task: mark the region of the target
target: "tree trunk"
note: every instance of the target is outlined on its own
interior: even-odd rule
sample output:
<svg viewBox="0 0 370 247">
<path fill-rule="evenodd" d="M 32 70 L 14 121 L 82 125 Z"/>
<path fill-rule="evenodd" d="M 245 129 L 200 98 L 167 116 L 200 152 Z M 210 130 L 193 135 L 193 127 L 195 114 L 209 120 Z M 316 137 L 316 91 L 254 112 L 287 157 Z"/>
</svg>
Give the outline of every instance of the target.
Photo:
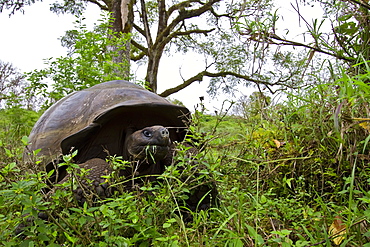
<svg viewBox="0 0 370 247">
<path fill-rule="evenodd" d="M 145 2 L 144 0 L 141 0 L 142 14 L 142 21 L 144 24 L 144 29 L 146 34 L 146 38 L 148 47 L 148 60 L 147 73 L 145 79 L 148 87 L 152 92 L 157 93 L 157 83 L 158 83 L 157 79 L 160 60 L 162 56 L 165 45 L 162 41 L 168 36 L 168 32 L 164 33 L 163 31 L 167 26 L 168 22 L 168 18 L 166 10 L 165 0 L 158 0 L 158 18 L 159 18 L 158 22 L 157 37 L 155 40 L 154 45 L 150 33 L 149 26 L 146 9 Z"/>
<path fill-rule="evenodd" d="M 134 17 L 133 14 L 133 6 L 134 0 L 112 0 L 110 7 L 109 5 L 109 10 L 113 19 L 111 23 L 112 27 L 111 26 L 112 30 L 117 37 L 122 37 L 122 35 L 127 34 L 132 32 L 132 25 Z M 130 42 L 129 40 L 124 44 L 126 49 L 119 49 L 122 47 L 115 47 L 111 46 L 107 48 L 113 51 L 117 51 L 118 55 L 114 57 L 112 62 L 116 64 L 121 64 L 114 72 L 117 76 L 121 78 L 128 79 L 130 75 Z"/>
<path fill-rule="evenodd" d="M 154 50 L 149 51 L 148 57 L 148 61 L 147 72 L 145 80 L 149 89 L 150 90 L 155 93 L 157 93 L 157 78 L 159 66 L 159 64 L 162 54 L 163 50 L 156 50 L 152 49 Z"/>
</svg>

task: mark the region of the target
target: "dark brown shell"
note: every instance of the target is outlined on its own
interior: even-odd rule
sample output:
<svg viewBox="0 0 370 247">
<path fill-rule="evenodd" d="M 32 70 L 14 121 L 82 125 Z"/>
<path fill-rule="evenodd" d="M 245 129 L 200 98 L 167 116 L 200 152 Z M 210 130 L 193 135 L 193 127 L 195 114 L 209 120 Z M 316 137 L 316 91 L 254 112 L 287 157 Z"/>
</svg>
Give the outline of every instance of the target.
<svg viewBox="0 0 370 247">
<path fill-rule="evenodd" d="M 161 97 L 133 83 L 117 80 L 99 84 L 87 89 L 70 94 L 51 106 L 40 118 L 30 133 L 28 151 L 41 149 L 39 154 L 46 158 L 43 163 L 47 163 L 63 154 L 67 154 L 73 149 L 79 149 L 75 162 L 81 163 L 92 158 L 103 158 L 107 156 L 107 152 L 111 155 L 125 155 L 123 145 L 127 129 L 141 129 L 148 126 L 159 125 L 169 128 L 171 141 L 182 141 L 185 135 L 184 129 L 189 119 L 189 109 L 173 104 Z"/>
</svg>

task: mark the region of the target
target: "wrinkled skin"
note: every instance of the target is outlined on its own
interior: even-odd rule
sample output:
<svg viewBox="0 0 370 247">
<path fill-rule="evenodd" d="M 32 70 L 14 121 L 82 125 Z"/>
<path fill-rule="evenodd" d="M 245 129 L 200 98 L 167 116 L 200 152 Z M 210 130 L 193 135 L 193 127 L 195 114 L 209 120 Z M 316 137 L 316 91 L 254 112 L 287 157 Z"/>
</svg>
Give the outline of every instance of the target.
<svg viewBox="0 0 370 247">
<path fill-rule="evenodd" d="M 128 136 L 126 140 L 126 146 L 128 152 L 134 160 L 146 160 L 151 164 L 164 159 L 168 155 L 170 148 L 171 142 L 169 136 L 169 131 L 165 127 L 161 126 L 151 126 L 135 132 Z"/>
<path fill-rule="evenodd" d="M 162 163 L 168 163 L 168 159 L 172 159 L 171 142 L 169 136 L 169 131 L 163 126 L 156 125 L 156 126 L 147 127 L 128 134 L 125 143 L 125 147 L 129 154 L 129 158 L 135 166 L 120 171 L 119 175 L 128 178 L 133 178 L 145 175 L 154 175 L 162 173 L 164 170 Z M 85 196 L 87 191 L 93 192 L 100 198 L 105 198 L 110 196 L 112 192 L 108 188 L 107 180 L 102 177 L 108 175 L 112 172 L 112 169 L 106 161 L 100 158 L 93 158 L 79 165 L 79 169 L 85 169 L 89 171 L 85 178 L 74 192 L 74 196 L 79 203 L 83 203 L 87 199 L 83 197 Z M 70 175 L 66 175 L 59 183 L 65 183 L 70 177 Z M 128 185 L 135 184 L 129 181 L 125 187 L 133 187 Z M 49 195 L 55 191 L 56 190 L 52 190 Z M 154 181 L 150 177 L 149 181 Z M 90 180 L 90 185 L 86 182 Z"/>
</svg>

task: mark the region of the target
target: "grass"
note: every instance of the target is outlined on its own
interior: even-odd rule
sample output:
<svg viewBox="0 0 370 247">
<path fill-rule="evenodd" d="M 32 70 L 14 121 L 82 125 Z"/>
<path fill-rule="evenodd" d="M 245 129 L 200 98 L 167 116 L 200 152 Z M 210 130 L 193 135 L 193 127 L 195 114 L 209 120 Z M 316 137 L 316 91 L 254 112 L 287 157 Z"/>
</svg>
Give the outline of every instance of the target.
<svg viewBox="0 0 370 247">
<path fill-rule="evenodd" d="M 51 200 L 45 200 L 41 192 L 46 186 L 44 182 L 48 174 L 24 165 L 21 160 L 23 147 L 22 136 L 29 130 L 36 118 L 30 111 L 20 123 L 1 111 L 4 127 L 10 134 L 2 132 L 1 153 L 0 230 L 0 242 L 5 246 L 369 246 L 370 234 L 368 230 L 370 193 L 369 159 L 369 131 L 368 122 L 370 87 L 366 84 L 360 83 L 358 78 L 345 77 L 331 85 L 321 85 L 288 96 L 287 101 L 258 109 L 246 109 L 246 118 L 224 114 L 213 116 L 196 113 L 193 120 L 196 124 L 192 126 L 194 145 L 204 151 L 192 157 L 186 156 L 186 148 L 180 146 L 175 165 L 170 167 L 159 178 L 157 184 L 148 184 L 133 192 L 124 192 L 99 202 L 89 201 L 82 205 L 76 204 L 68 186 L 55 192 Z M 191 188 L 209 180 L 214 180 L 217 185 L 220 201 L 218 206 L 205 211 L 192 212 L 192 221 L 187 221 L 180 212 L 183 208 L 182 203 Z M 49 213 L 49 221 L 38 218 L 39 209 Z M 14 236 L 19 224 L 24 224 L 23 236 Z M 195 170 L 201 175 L 195 178 L 191 176 Z"/>
</svg>

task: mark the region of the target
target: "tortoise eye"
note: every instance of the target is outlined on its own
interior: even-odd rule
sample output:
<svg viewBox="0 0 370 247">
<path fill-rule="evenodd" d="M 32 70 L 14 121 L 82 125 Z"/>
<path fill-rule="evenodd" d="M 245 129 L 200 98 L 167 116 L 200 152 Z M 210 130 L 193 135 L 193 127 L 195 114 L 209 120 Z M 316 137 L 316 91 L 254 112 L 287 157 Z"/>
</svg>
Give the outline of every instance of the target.
<svg viewBox="0 0 370 247">
<path fill-rule="evenodd" d="M 146 130 L 144 130 L 143 133 L 145 137 L 152 137 L 152 133 L 150 131 Z"/>
</svg>

